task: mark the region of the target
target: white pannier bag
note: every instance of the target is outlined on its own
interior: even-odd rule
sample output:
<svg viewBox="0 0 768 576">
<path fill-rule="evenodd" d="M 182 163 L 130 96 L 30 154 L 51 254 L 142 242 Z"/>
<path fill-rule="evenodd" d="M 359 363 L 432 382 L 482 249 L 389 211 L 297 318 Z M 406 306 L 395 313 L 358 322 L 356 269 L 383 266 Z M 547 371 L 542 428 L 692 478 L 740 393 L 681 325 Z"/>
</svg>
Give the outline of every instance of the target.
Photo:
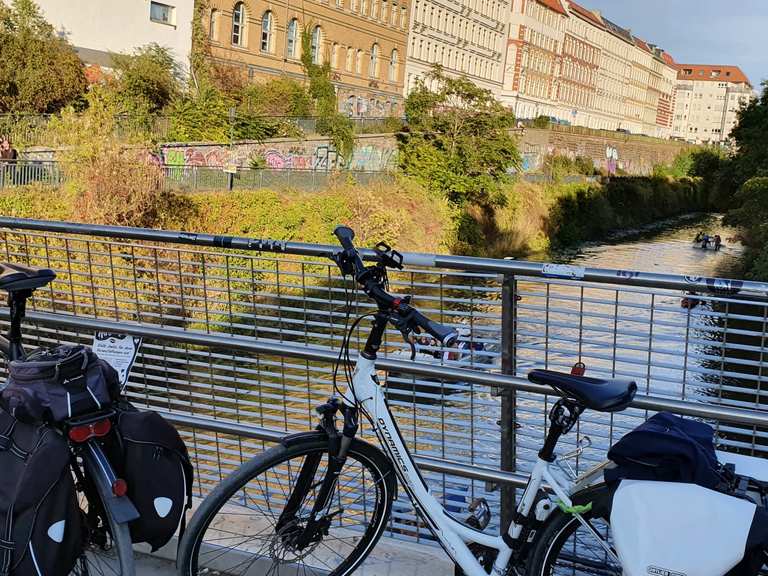
<svg viewBox="0 0 768 576">
<path fill-rule="evenodd" d="M 652 481 L 622 480 L 614 495 L 610 521 L 612 536 L 625 576 L 722 576 L 742 560 L 756 508 L 754 503 L 692 484 Z"/>
</svg>

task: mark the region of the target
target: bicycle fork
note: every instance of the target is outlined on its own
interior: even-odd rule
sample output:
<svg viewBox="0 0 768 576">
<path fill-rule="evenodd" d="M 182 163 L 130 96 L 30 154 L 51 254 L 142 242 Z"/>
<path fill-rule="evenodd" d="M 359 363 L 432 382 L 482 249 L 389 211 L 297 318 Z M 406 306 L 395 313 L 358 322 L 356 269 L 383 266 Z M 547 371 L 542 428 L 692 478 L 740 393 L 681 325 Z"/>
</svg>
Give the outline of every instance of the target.
<svg viewBox="0 0 768 576">
<path fill-rule="evenodd" d="M 311 454 L 306 456 L 298 477 L 287 503 L 276 525 L 277 533 L 285 531 L 286 535 L 290 533 L 295 547 L 300 551 L 324 536 L 335 515 L 344 512 L 341 508 L 333 513 L 328 513 L 332 503 L 332 496 L 337 484 L 340 473 L 346 461 L 348 450 L 357 432 L 359 424 L 359 413 L 357 408 L 345 405 L 338 398 L 333 398 L 316 409 L 321 416 L 321 421 L 317 429 L 326 433 L 329 441 L 328 460 L 326 472 L 321 482 L 317 483 L 314 479 L 321 462 L 322 454 Z M 296 524 L 301 507 L 306 497 L 319 483 L 319 489 L 305 527 L 299 531 L 298 526 L 294 531 L 290 527 Z M 341 435 L 336 428 L 335 421 L 337 412 L 343 413 L 344 425 Z"/>
</svg>

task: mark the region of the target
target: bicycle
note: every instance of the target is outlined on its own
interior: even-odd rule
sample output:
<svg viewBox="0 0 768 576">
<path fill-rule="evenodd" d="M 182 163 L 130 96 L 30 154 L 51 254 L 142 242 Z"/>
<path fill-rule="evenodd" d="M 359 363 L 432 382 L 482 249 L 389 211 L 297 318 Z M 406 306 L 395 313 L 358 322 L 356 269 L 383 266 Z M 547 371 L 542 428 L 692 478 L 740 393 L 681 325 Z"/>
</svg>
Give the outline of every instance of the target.
<svg viewBox="0 0 768 576">
<path fill-rule="evenodd" d="M 561 396 L 550 411 L 550 429 L 508 530 L 496 536 L 484 532 L 491 514 L 484 500 L 472 504 L 480 511 L 468 524 L 455 519 L 432 495 L 409 452 L 388 407 L 374 367 L 387 325 L 392 324 L 411 342 L 411 335 L 424 330 L 446 347 L 454 344 L 457 332 L 427 318 L 411 305 L 410 298 L 393 296 L 387 292 L 387 268 L 402 268 L 402 255 L 382 244 L 376 247 L 377 263 L 366 268 L 353 244 L 354 231 L 341 225 L 334 232 L 343 249 L 332 256 L 344 276 L 351 275 L 377 305 L 377 312 L 360 317 L 349 326 L 334 373 L 335 398 L 317 408 L 321 420 L 316 430 L 285 436 L 279 444 L 247 462 L 215 488 L 198 507 L 179 546 L 177 562 L 182 576 L 202 574 L 280 574 L 283 567 L 290 574 L 352 575 L 376 545 L 390 517 L 398 479 L 417 512 L 462 573 L 471 576 L 524 574 L 527 567 L 534 574 L 552 574 L 561 567 L 618 575 L 622 572 L 607 531 L 606 486 L 600 483 L 602 464 L 574 479 L 565 476 L 554 451 L 560 437 L 570 431 L 585 408 L 611 412 L 627 408 L 638 388 L 632 381 L 602 380 L 541 370 L 531 371 L 530 380 L 549 386 Z M 372 329 L 351 371 L 350 340 L 361 319 L 373 315 Z M 381 445 L 381 449 L 356 437 L 360 414 L 367 418 Z M 348 384 L 344 391 L 338 388 L 335 375 L 342 367 Z M 336 414 L 343 416 L 343 430 L 336 430 Z M 583 444 L 565 459 L 581 453 Z"/>
<path fill-rule="evenodd" d="M 67 437 L 71 455 L 71 466 L 85 528 L 83 553 L 71 573 L 72 576 L 110 575 L 131 576 L 135 573 L 132 543 L 128 523 L 138 517 L 138 512 L 125 494 L 124 490 L 102 448 L 101 441 L 110 434 L 114 413 L 110 410 L 105 410 L 65 422 L 60 431 Z M 18 264 L 4 263 L 0 265 L 0 290 L 8 291 L 8 306 L 10 314 L 10 324 L 6 337 L 0 336 L 0 353 L 9 361 L 22 359 L 27 356 L 22 341 L 21 325 L 26 313 L 26 303 L 36 289 L 44 287 L 56 278 L 51 269 L 29 267 Z"/>
</svg>

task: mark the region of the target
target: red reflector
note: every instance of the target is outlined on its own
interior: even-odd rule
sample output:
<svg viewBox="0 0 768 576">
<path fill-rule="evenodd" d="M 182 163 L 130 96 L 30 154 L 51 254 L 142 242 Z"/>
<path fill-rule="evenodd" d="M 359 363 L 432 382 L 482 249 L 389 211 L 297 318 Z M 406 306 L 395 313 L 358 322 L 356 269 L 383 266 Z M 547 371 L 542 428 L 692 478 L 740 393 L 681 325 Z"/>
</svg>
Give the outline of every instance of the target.
<svg viewBox="0 0 768 576">
<path fill-rule="evenodd" d="M 578 362 L 572 367 L 571 371 L 571 375 L 579 376 L 583 376 L 586 370 L 586 368 L 585 364 L 581 362 Z"/>
<path fill-rule="evenodd" d="M 124 497 L 127 493 L 128 486 L 126 481 L 122 479 L 118 478 L 113 482 L 112 487 L 112 491 L 114 495 L 118 497 Z"/>
<path fill-rule="evenodd" d="M 68 433 L 70 440 L 76 443 L 82 443 L 94 437 L 102 437 L 108 434 L 111 429 L 111 422 L 109 419 L 105 419 L 89 424 L 71 427 Z"/>
<path fill-rule="evenodd" d="M 400 298 L 395 298 L 392 303 L 392 308 L 395 309 L 399 307 L 402 301 L 402 299 Z"/>
</svg>

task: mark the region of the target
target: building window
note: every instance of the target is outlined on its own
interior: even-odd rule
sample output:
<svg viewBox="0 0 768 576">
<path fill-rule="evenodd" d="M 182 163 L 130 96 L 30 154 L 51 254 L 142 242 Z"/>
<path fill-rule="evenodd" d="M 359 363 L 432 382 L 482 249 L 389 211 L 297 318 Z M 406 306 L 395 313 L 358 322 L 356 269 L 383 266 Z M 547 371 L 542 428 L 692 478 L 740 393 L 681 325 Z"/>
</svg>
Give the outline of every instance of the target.
<svg viewBox="0 0 768 576">
<path fill-rule="evenodd" d="M 219 11 L 212 8 L 209 21 L 209 39 L 212 41 L 218 41 L 218 33 L 219 15 Z"/>
<path fill-rule="evenodd" d="M 393 4 L 391 8 L 391 24 L 394 28 L 398 26 L 398 20 L 399 12 L 397 4 Z"/>
<path fill-rule="evenodd" d="M 406 29 L 406 21 L 407 19 L 406 8 L 404 5 L 401 9 L 400 25 L 401 29 Z"/>
<path fill-rule="evenodd" d="M 353 68 L 354 54 L 354 49 L 350 47 L 347 48 L 346 61 L 346 69 L 348 72 L 352 72 Z"/>
<path fill-rule="evenodd" d="M 311 38 L 311 56 L 313 64 L 321 64 L 321 48 L 322 34 L 321 27 L 318 25 L 314 27 Z"/>
<path fill-rule="evenodd" d="M 379 48 L 378 44 L 374 43 L 371 48 L 370 56 L 369 75 L 370 77 L 374 78 L 378 77 L 378 68 Z"/>
<path fill-rule="evenodd" d="M 271 11 L 266 11 L 262 17 L 261 38 L 261 52 L 271 52 L 273 21 L 273 16 Z"/>
<path fill-rule="evenodd" d="M 245 22 L 246 16 L 244 2 L 239 2 L 234 6 L 232 18 L 232 45 L 242 46 L 245 45 Z"/>
<path fill-rule="evenodd" d="M 389 4 L 387 0 L 382 0 L 381 19 L 385 24 L 388 22 L 389 14 Z"/>
<path fill-rule="evenodd" d="M 372 0 L 371 14 L 371 18 L 376 19 L 378 18 L 379 12 L 379 0 Z"/>
<path fill-rule="evenodd" d="M 150 4 L 150 21 L 171 25 L 175 25 L 175 8 L 172 6 L 152 1 Z"/>
<path fill-rule="evenodd" d="M 365 16 L 367 15 L 368 5 L 368 0 L 361 0 L 361 12 L 360 10 L 361 15 Z"/>
<path fill-rule="evenodd" d="M 295 58 L 297 57 L 298 29 L 298 22 L 296 18 L 290 20 L 287 28 L 287 58 Z"/>
<path fill-rule="evenodd" d="M 394 82 L 397 80 L 398 74 L 398 52 L 396 49 L 392 49 L 391 56 L 389 66 L 389 81 Z"/>
<path fill-rule="evenodd" d="M 332 44 L 331 59 L 331 66 L 334 70 L 338 68 L 338 60 L 339 46 L 336 42 Z"/>
<path fill-rule="evenodd" d="M 355 68 L 355 72 L 359 75 L 362 74 L 363 50 L 358 50 L 356 56 Z"/>
</svg>

